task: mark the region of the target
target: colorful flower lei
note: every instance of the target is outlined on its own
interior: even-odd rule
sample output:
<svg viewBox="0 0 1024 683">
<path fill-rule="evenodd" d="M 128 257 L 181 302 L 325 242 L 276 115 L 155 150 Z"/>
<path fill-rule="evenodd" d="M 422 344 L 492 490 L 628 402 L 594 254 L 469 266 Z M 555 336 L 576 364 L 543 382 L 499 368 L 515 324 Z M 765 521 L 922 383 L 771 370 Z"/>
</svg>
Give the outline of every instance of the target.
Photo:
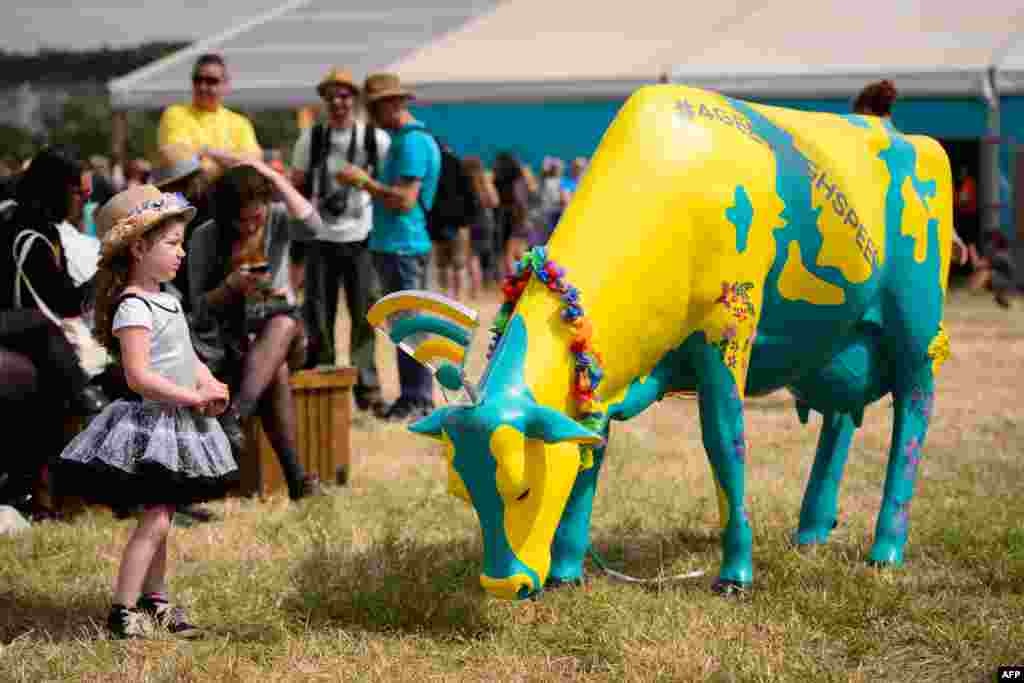
<svg viewBox="0 0 1024 683">
<path fill-rule="evenodd" d="M 569 347 L 575 361 L 572 391 L 578 413 L 577 418 L 580 423 L 599 434 L 603 431 L 605 417 L 595 400 L 595 393 L 604 375 L 602 368 L 603 360 L 592 344 L 593 326 L 584 313 L 579 290 L 565 280 L 565 270 L 556 263 L 548 259 L 545 247 L 537 246 L 527 252 L 517 264 L 515 272 L 507 277 L 502 289 L 504 300 L 491 329 L 493 336 L 487 358 L 492 356 L 508 324 L 513 311 L 531 276 L 535 275 L 549 290 L 559 295 L 564 305 L 561 314 L 562 319 L 572 327 L 573 331 Z"/>
</svg>

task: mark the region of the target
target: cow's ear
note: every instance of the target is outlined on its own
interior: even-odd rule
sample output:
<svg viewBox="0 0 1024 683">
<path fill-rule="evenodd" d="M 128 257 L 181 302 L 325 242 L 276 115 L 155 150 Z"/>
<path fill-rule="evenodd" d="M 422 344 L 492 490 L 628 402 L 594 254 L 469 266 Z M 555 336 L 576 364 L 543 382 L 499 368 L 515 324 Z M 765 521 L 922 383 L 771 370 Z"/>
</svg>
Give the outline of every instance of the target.
<svg viewBox="0 0 1024 683">
<path fill-rule="evenodd" d="M 531 408 L 526 427 L 526 434 L 528 438 L 541 440 L 550 444 L 569 441 L 585 445 L 596 445 L 602 442 L 601 436 L 560 412 L 545 406 L 537 405 Z"/>
<path fill-rule="evenodd" d="M 444 406 L 434 411 L 429 415 L 409 425 L 409 430 L 415 433 L 439 440 L 443 440 L 443 429 L 445 421 L 452 408 L 449 406 Z"/>
</svg>

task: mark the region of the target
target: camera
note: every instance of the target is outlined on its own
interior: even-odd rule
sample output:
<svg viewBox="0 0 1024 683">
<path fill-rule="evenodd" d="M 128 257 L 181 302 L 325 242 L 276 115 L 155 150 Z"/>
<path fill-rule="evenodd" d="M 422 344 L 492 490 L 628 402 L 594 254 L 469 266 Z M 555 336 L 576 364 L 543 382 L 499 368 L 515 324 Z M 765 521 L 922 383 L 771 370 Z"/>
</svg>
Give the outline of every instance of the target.
<svg viewBox="0 0 1024 683">
<path fill-rule="evenodd" d="M 330 219 L 335 220 L 346 214 L 348 207 L 352 188 L 348 186 L 343 186 L 330 194 L 321 201 L 321 214 Z"/>
</svg>

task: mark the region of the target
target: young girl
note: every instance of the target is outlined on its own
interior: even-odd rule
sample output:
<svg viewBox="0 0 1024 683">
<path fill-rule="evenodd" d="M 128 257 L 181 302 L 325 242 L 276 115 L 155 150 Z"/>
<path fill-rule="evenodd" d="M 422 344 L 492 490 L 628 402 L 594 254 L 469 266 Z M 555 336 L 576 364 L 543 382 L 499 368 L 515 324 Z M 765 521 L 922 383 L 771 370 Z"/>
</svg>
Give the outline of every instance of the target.
<svg viewBox="0 0 1024 683">
<path fill-rule="evenodd" d="M 116 400 L 64 449 L 56 469 L 60 491 L 116 507 L 142 506 L 139 524 L 125 547 L 107 625 L 113 637 L 139 637 L 146 634 L 143 615 L 148 614 L 158 625 L 181 637 L 197 637 L 200 631 L 188 622 L 183 611 L 169 604 L 166 585 L 167 538 L 175 506 L 220 497 L 239 475 L 226 436 L 214 417 L 225 409 L 229 392 L 196 357 L 180 302 L 159 287 L 172 279 L 183 261 L 183 230 L 196 211 L 181 195 L 163 194 L 153 185 L 139 185 L 114 196 L 97 214 L 104 235 L 97 278 L 96 336 L 121 362 L 129 388 L 139 396 L 134 400 Z"/>
</svg>

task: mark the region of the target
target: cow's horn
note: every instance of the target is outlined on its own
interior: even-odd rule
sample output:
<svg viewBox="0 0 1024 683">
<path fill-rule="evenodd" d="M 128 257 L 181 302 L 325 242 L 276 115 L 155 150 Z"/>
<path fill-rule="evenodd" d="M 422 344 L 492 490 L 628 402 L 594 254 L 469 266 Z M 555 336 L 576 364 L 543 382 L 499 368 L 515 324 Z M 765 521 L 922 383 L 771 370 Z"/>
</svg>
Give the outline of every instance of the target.
<svg viewBox="0 0 1024 683">
<path fill-rule="evenodd" d="M 452 411 L 452 406 L 445 406 L 435 410 L 429 415 L 409 425 L 409 430 L 415 433 L 437 439 L 442 439 L 443 427 L 448 415 Z"/>
<path fill-rule="evenodd" d="M 569 441 L 587 445 L 594 445 L 602 442 L 601 436 L 560 412 L 542 405 L 535 405 L 530 411 L 526 427 L 526 434 L 529 438 L 542 440 L 549 444 Z"/>
</svg>

